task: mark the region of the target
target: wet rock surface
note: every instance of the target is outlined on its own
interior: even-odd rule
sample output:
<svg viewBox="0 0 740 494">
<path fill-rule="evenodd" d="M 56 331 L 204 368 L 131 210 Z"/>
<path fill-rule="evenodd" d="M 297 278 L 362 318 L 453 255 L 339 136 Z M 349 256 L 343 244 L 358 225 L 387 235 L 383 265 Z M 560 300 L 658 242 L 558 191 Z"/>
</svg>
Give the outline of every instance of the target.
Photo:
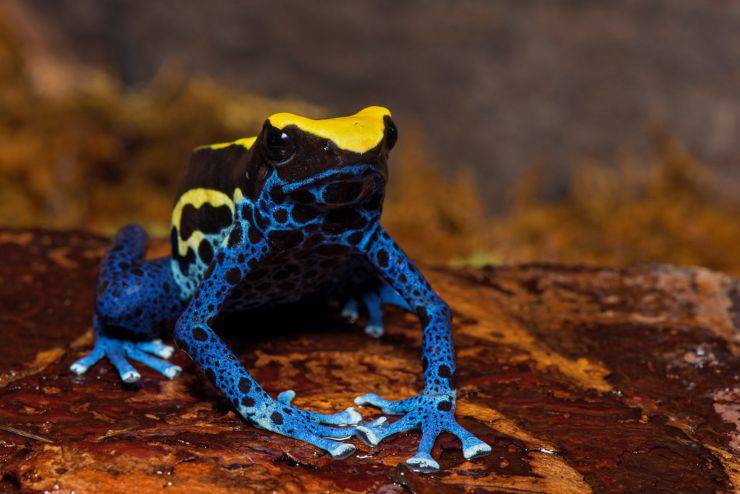
<svg viewBox="0 0 740 494">
<path fill-rule="evenodd" d="M 83 491 L 151 493 L 166 488 L 171 492 L 336 491 L 371 492 L 733 492 L 740 488 L 740 399 L 739 364 L 740 282 L 708 270 L 646 265 L 621 270 L 539 265 L 474 269 L 425 269 L 426 275 L 454 310 L 460 423 L 493 446 L 491 455 L 468 462 L 463 458 L 456 439 L 443 434 L 434 449 L 443 471 L 420 476 L 398 464 L 414 453 L 419 434 L 406 433 L 371 449 L 357 440 L 358 452 L 345 461 L 334 461 L 311 446 L 254 428 L 241 421 L 180 351 L 172 359 L 186 370 L 172 382 L 141 366 L 142 380 L 136 385 L 123 385 L 112 368 L 103 362 L 79 378 L 66 369 L 92 342 L 90 323 L 97 265 L 107 240 L 79 233 L 0 231 L 0 492 Z M 294 388 L 298 406 L 324 412 L 346 408 L 359 393 L 374 392 L 390 398 L 406 398 L 420 388 L 420 331 L 413 315 L 389 310 L 386 336 L 379 340 L 367 338 L 360 329 L 322 311 L 299 308 L 287 314 L 248 314 L 222 320 L 220 330 L 270 394 Z M 374 409 L 360 409 L 366 418 L 379 416 Z"/>
</svg>

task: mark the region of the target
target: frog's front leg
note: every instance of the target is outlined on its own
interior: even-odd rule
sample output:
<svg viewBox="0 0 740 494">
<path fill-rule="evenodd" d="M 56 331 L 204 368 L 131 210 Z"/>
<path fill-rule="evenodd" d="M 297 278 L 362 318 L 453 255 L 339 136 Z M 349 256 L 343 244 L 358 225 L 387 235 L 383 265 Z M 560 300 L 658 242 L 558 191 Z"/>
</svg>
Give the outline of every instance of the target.
<svg viewBox="0 0 740 494">
<path fill-rule="evenodd" d="M 331 427 L 323 424 L 344 425 L 350 426 L 360 422 L 361 416 L 351 408 L 338 414 L 325 415 L 299 409 L 290 405 L 290 396 L 283 393 L 279 400 L 273 400 L 249 374 L 233 353 L 214 332 L 211 327 L 213 318 L 219 313 L 224 301 L 235 286 L 264 259 L 269 256 L 270 246 L 259 231 L 244 221 L 239 221 L 215 256 L 195 295 L 176 324 L 175 341 L 201 368 L 218 389 L 222 391 L 244 418 L 262 428 L 304 441 L 327 451 L 335 458 L 344 458 L 356 450 L 353 445 L 338 442 L 334 439 L 346 439 L 354 434 L 354 427 Z"/>
<path fill-rule="evenodd" d="M 357 426 L 356 433 L 362 440 L 374 446 L 386 437 L 408 430 L 420 428 L 422 435 L 417 453 L 405 462 L 418 471 L 434 471 L 440 467 L 431 456 L 431 450 L 438 435 L 445 430 L 461 439 L 464 457 L 468 459 L 491 452 L 490 446 L 479 439 L 459 425 L 454 417 L 455 402 L 456 398 L 453 382 L 455 367 L 451 330 L 451 311 L 398 246 L 382 228 L 378 228 L 364 248 L 368 258 L 392 287 L 403 297 L 418 315 L 423 328 L 422 345 L 424 381 L 424 392 L 414 397 L 397 402 L 388 401 L 374 394 L 366 394 L 355 399 L 356 405 L 370 405 L 378 407 L 385 413 L 404 415 L 401 419 L 389 425 L 381 421 Z"/>
</svg>

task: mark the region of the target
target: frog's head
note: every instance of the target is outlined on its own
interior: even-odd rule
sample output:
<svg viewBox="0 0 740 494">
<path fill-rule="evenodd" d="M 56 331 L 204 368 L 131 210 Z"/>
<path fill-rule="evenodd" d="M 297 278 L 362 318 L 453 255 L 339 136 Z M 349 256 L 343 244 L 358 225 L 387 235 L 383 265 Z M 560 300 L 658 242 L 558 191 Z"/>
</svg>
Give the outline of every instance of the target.
<svg viewBox="0 0 740 494">
<path fill-rule="evenodd" d="M 387 156 L 397 140 L 397 130 L 391 119 L 390 111 L 382 107 L 368 107 L 351 116 L 330 119 L 316 120 L 289 113 L 279 113 L 269 117 L 252 146 L 250 173 L 258 183 L 261 177 L 269 182 L 269 194 L 278 196 L 303 206 L 319 210 L 333 210 L 347 207 L 360 206 L 379 210 L 381 206 L 387 177 Z M 261 189 L 263 184 L 253 184 Z"/>
</svg>

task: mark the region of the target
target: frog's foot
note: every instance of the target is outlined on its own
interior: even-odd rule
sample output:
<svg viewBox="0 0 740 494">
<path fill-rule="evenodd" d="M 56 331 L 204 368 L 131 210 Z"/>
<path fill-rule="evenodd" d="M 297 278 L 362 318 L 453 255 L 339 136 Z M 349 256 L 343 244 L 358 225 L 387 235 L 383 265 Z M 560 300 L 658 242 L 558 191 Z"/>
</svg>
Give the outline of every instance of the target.
<svg viewBox="0 0 740 494">
<path fill-rule="evenodd" d="M 371 446 L 375 446 L 385 438 L 406 431 L 419 428 L 422 434 L 417 453 L 405 462 L 411 469 L 421 472 L 429 472 L 439 470 L 439 464 L 431 457 L 431 450 L 439 434 L 444 431 L 452 433 L 461 440 L 464 457 L 468 460 L 491 452 L 491 447 L 458 424 L 454 417 L 454 396 L 443 394 L 423 394 L 401 401 L 388 401 L 374 394 L 367 394 L 354 399 L 357 405 L 370 405 L 380 408 L 384 413 L 404 415 L 399 420 L 388 425 L 383 420 L 356 426 L 356 435 Z"/>
<path fill-rule="evenodd" d="M 364 330 L 367 335 L 376 338 L 380 338 L 384 333 L 382 305 L 385 304 L 395 305 L 405 310 L 410 310 L 408 305 L 400 296 L 397 292 L 387 285 L 383 285 L 379 290 L 370 290 L 361 295 L 360 299 L 368 314 L 368 321 Z M 359 302 L 357 298 L 351 298 L 346 303 L 342 311 L 342 316 L 352 323 L 356 322 L 359 317 Z"/>
<path fill-rule="evenodd" d="M 242 399 L 239 411 L 243 416 L 260 427 L 290 437 L 303 441 L 326 451 L 335 459 L 343 459 L 351 455 L 356 449 L 355 445 L 339 442 L 350 438 L 356 434 L 355 424 L 359 423 L 362 418 L 353 408 L 334 414 L 322 414 L 294 407 L 289 404 L 295 395 L 294 391 L 285 391 L 279 395 L 278 400 L 269 399 L 263 402 Z M 253 406 L 244 406 L 245 402 Z"/>
<path fill-rule="evenodd" d="M 129 383 L 138 381 L 141 377 L 138 371 L 128 362 L 127 358 L 133 359 L 149 367 L 171 379 L 177 376 L 183 370 L 178 366 L 156 357 L 166 359 L 173 355 L 174 349 L 170 346 L 157 339 L 149 341 L 139 342 L 109 338 L 98 334 L 93 348 L 89 353 L 72 364 L 69 370 L 81 376 L 91 367 L 104 357 L 107 357 L 117 370 L 122 381 Z"/>
</svg>

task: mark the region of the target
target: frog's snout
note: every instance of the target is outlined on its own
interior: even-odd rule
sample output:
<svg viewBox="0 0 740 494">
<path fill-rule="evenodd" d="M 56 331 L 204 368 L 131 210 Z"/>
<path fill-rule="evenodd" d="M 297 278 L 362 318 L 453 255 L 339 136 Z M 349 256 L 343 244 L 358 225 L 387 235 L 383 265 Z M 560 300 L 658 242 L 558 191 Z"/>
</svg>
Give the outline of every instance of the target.
<svg viewBox="0 0 740 494">
<path fill-rule="evenodd" d="M 360 165 L 323 177 L 307 186 L 296 191 L 291 195 L 294 201 L 298 203 L 320 209 L 337 209 L 357 205 L 363 202 L 371 196 L 383 195 L 386 180 L 384 174 L 374 166 Z"/>
<path fill-rule="evenodd" d="M 328 183 L 321 189 L 321 201 L 326 207 L 331 208 L 350 206 L 361 202 L 381 187 L 377 174 L 369 173 L 362 177 L 357 177 Z"/>
</svg>

